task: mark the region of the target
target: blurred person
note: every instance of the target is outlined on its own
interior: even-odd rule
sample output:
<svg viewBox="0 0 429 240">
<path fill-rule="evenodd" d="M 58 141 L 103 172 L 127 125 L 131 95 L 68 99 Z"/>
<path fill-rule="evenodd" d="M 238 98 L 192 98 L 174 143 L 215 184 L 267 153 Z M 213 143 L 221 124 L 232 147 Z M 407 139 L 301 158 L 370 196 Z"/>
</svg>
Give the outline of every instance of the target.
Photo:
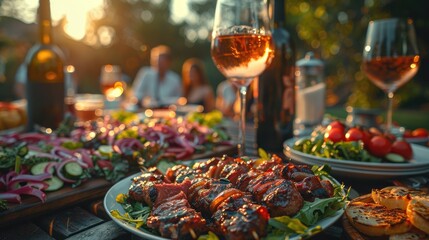
<svg viewBox="0 0 429 240">
<path fill-rule="evenodd" d="M 237 95 L 238 93 L 237 87 L 227 80 L 223 80 L 217 87 L 216 92 L 216 108 L 222 112 L 224 116 L 233 118 L 236 114 L 237 111 L 239 107 L 239 103 Z"/>
<path fill-rule="evenodd" d="M 215 106 L 215 100 L 213 90 L 208 81 L 204 66 L 201 60 L 194 58 L 190 58 L 185 61 L 182 67 L 182 76 L 184 92 L 184 97 L 186 97 L 188 104 L 196 104 L 204 106 L 204 111 L 207 112 L 214 110 Z"/>
<path fill-rule="evenodd" d="M 170 70 L 172 59 L 170 48 L 164 45 L 160 45 L 151 49 L 150 58 L 150 67 L 145 66 L 138 71 L 133 84 L 133 93 L 140 105 L 144 107 L 162 107 L 176 102 L 178 98 L 182 96 L 182 88 L 180 76 L 176 73 Z"/>
</svg>

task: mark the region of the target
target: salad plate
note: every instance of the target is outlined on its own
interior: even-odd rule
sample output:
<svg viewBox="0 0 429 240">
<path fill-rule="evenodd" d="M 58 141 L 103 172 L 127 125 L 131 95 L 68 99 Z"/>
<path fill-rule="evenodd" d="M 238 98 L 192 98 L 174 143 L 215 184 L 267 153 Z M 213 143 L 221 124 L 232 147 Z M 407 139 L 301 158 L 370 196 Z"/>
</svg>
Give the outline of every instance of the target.
<svg viewBox="0 0 429 240">
<path fill-rule="evenodd" d="M 331 166 L 333 170 L 333 173 L 350 176 L 349 174 L 357 173 L 355 176 L 359 177 L 363 173 L 368 176 L 379 177 L 384 177 L 405 176 L 425 173 L 429 172 L 429 159 L 426 157 L 429 156 L 429 148 L 414 144 L 411 144 L 414 154 L 413 159 L 405 163 L 385 163 L 363 162 L 348 160 L 333 159 L 320 157 L 305 153 L 293 149 L 293 145 L 298 140 L 293 138 L 284 142 L 284 151 L 285 155 L 294 161 L 300 163 L 314 165 L 320 165 L 327 164 Z"/>
<path fill-rule="evenodd" d="M 116 196 L 121 193 L 128 193 L 128 190 L 132 182 L 132 178 L 133 178 L 141 174 L 137 173 L 126 178 L 117 183 L 111 187 L 105 195 L 103 203 L 106 210 L 110 218 L 115 222 L 121 227 L 127 231 L 137 236 L 141 237 L 145 239 L 156 240 L 163 240 L 167 239 L 158 235 L 143 228 L 138 229 L 133 226 L 125 221 L 115 218 L 111 213 L 111 211 L 116 210 L 120 212 L 118 213 L 124 214 L 125 212 L 121 205 L 116 202 Z M 308 228 L 311 229 L 319 227 L 323 230 L 327 228 L 331 225 L 335 223 L 342 215 L 344 211 L 343 209 L 339 209 L 334 215 L 323 219 L 319 221 L 314 225 Z M 295 235 L 289 238 L 291 240 L 296 240 L 301 239 L 299 235 Z M 339 184 L 338 181 L 335 181 L 336 184 Z"/>
</svg>

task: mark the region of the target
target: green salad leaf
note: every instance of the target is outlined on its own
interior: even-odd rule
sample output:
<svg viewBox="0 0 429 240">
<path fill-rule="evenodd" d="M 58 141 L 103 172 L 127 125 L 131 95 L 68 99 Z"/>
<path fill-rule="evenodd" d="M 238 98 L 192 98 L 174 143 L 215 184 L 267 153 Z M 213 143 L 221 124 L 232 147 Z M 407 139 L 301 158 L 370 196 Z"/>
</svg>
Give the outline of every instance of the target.
<svg viewBox="0 0 429 240">
<path fill-rule="evenodd" d="M 126 213 L 122 214 L 117 210 L 111 210 L 110 212 L 112 216 L 116 218 L 127 222 L 128 223 L 133 224 L 137 229 L 143 227 L 146 223 L 148 216 L 149 218 L 150 212 L 151 210 L 149 206 L 145 205 L 142 203 L 133 201 L 129 198 L 127 194 L 118 194 L 116 197 L 116 201 L 122 206 Z"/>
<path fill-rule="evenodd" d="M 198 239 L 199 240 L 219 240 L 219 239 L 216 234 L 212 233 L 214 232 L 209 231 L 208 234 L 199 236 Z"/>
</svg>

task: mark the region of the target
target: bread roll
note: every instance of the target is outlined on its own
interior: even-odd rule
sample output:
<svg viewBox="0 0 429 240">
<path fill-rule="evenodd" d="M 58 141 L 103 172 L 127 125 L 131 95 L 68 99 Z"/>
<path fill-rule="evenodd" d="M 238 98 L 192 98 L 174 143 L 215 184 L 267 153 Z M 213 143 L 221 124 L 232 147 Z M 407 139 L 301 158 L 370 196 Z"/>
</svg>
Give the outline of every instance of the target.
<svg viewBox="0 0 429 240">
<path fill-rule="evenodd" d="M 417 228 L 423 231 L 428 234 L 429 234 L 429 197 L 414 197 L 409 203 L 409 204 L 407 208 L 407 215 L 411 223 Z"/>
<path fill-rule="evenodd" d="M 412 198 L 419 196 L 424 196 L 425 194 L 424 192 L 413 190 L 403 187 L 392 186 L 381 189 L 373 189 L 371 194 L 372 198 L 375 203 L 380 204 L 390 209 L 398 208 L 401 209 L 406 210 L 408 205 Z"/>
<path fill-rule="evenodd" d="M 352 202 L 348 204 L 345 213 L 349 221 L 356 229 L 365 234 L 369 236 L 380 236 L 398 234 L 405 233 L 410 230 L 412 226 L 408 219 L 405 211 L 400 209 L 389 209 L 381 205 L 375 203 L 359 202 Z"/>
</svg>

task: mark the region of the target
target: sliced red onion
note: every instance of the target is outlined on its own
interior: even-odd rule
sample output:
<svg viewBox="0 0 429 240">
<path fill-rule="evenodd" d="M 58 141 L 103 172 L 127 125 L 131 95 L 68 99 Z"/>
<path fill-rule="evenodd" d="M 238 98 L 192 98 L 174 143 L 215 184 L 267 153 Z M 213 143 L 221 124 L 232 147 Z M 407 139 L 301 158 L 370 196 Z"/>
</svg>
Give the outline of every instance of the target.
<svg viewBox="0 0 429 240">
<path fill-rule="evenodd" d="M 4 146 L 8 146 L 13 144 L 17 142 L 17 139 L 15 137 L 11 136 L 0 136 L 0 145 Z"/>
<path fill-rule="evenodd" d="M 143 146 L 140 141 L 134 138 L 124 138 L 116 141 L 114 145 L 114 150 L 121 154 L 125 153 L 128 150 L 138 150 L 143 148 Z"/>
<path fill-rule="evenodd" d="M 28 186 L 41 190 L 44 190 L 49 187 L 49 186 L 50 185 L 45 182 L 29 182 L 25 185 Z"/>
<path fill-rule="evenodd" d="M 43 182 L 43 181 L 52 177 L 52 174 L 48 173 L 42 173 L 44 174 L 34 175 L 24 174 L 20 174 L 14 177 L 7 183 L 8 189 L 15 189 L 15 187 L 17 183 L 26 182 Z"/>
<path fill-rule="evenodd" d="M 32 187 L 28 185 L 27 185 L 15 190 L 9 191 L 9 193 L 23 195 L 29 195 L 34 196 L 38 198 L 43 202 L 44 202 L 46 198 L 46 194 L 42 191 L 38 189 Z"/>
<path fill-rule="evenodd" d="M 8 202 L 17 203 L 21 203 L 21 199 L 20 195 L 15 193 L 6 192 L 4 193 L 0 193 L 0 199 L 2 200 L 6 200 Z"/>
<path fill-rule="evenodd" d="M 49 136 L 43 134 L 37 133 L 24 133 L 19 135 L 19 140 L 25 142 L 29 143 L 30 144 L 37 143 L 41 141 L 45 141 L 49 139 Z"/>
<path fill-rule="evenodd" d="M 86 168 L 92 168 L 94 167 L 89 151 L 85 149 L 80 149 L 76 150 L 76 151 L 74 155 L 78 158 L 76 159 L 78 159 L 82 161 L 82 162 L 86 164 Z"/>
<path fill-rule="evenodd" d="M 62 172 L 63 167 L 68 163 L 72 162 L 76 162 L 76 161 L 69 159 L 70 160 L 65 160 L 58 164 L 56 168 L 56 173 L 58 177 L 59 178 L 65 182 L 70 183 L 75 183 L 76 181 L 77 180 L 70 179 L 65 177 Z"/>
<path fill-rule="evenodd" d="M 56 162 L 50 162 L 45 166 L 44 171 L 46 173 L 51 173 L 51 169 L 53 169 L 54 172 L 55 170 L 54 168 L 59 164 Z"/>
<path fill-rule="evenodd" d="M 186 136 L 180 136 L 175 138 L 175 143 L 176 143 L 180 146 L 186 149 L 186 151 L 192 153 L 194 152 L 194 148 L 193 147 L 185 137 Z"/>
<path fill-rule="evenodd" d="M 71 158 L 75 158 L 74 153 L 74 151 L 60 146 L 56 146 L 52 148 L 51 153 L 52 154 L 59 157 L 59 158 L 64 159 Z"/>
</svg>

